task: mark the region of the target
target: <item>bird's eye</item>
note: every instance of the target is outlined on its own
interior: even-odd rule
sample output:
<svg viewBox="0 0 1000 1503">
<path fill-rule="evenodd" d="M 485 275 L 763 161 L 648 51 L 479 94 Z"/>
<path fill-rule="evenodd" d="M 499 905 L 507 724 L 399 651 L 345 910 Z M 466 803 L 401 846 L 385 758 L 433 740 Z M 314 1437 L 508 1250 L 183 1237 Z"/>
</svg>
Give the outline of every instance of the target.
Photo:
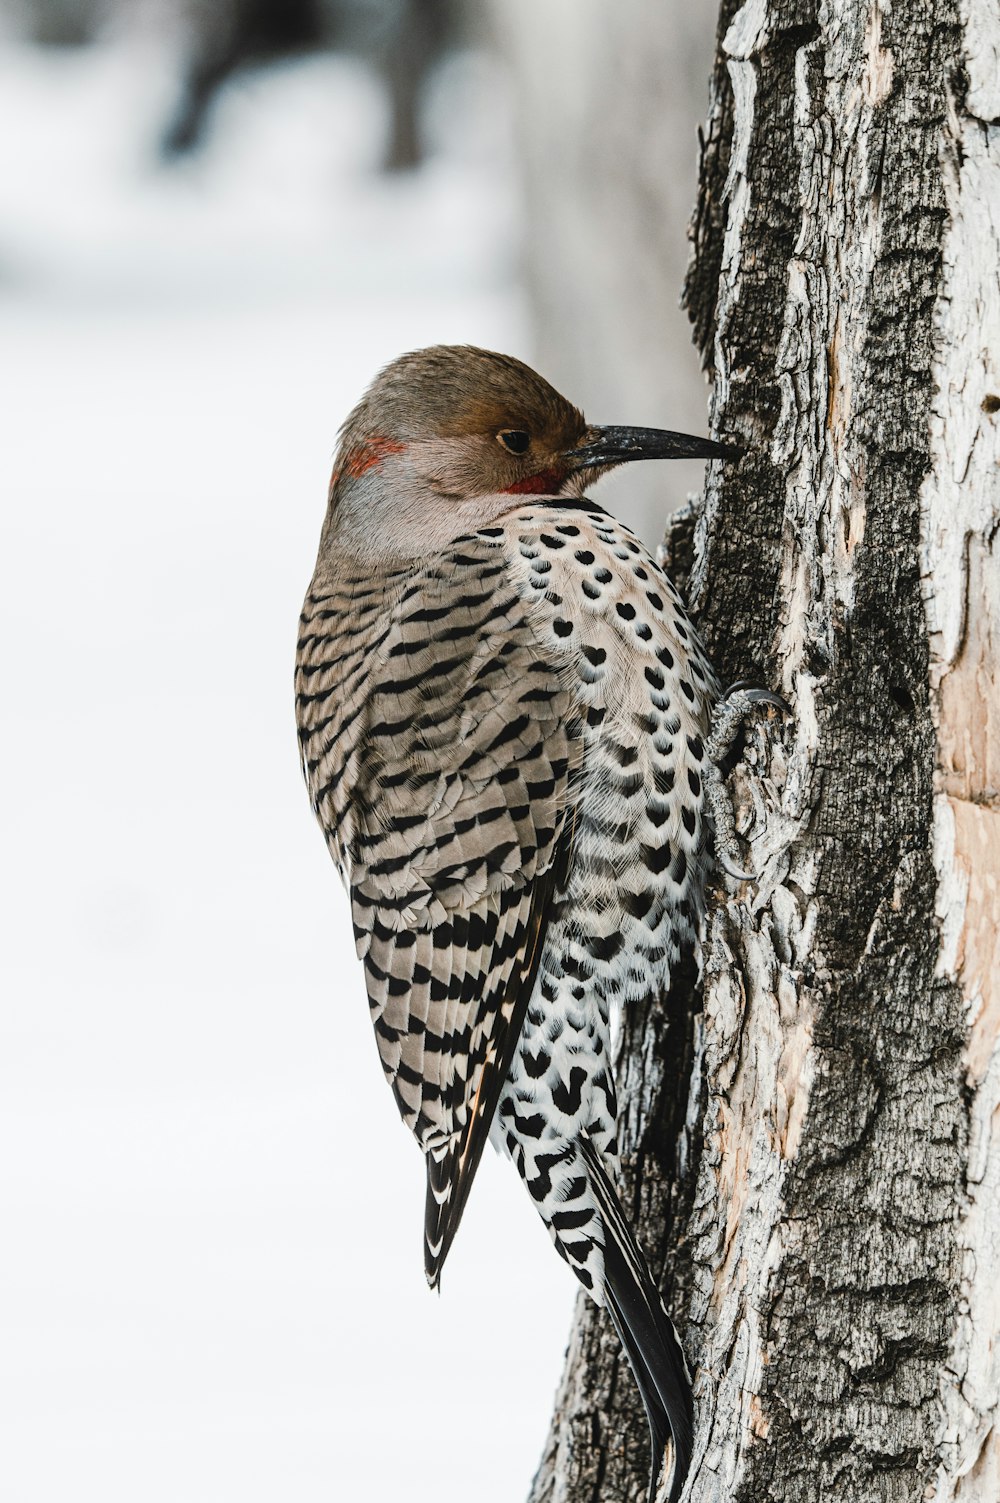
<svg viewBox="0 0 1000 1503">
<path fill-rule="evenodd" d="M 498 441 L 511 452 L 517 455 L 522 455 L 528 450 L 530 443 L 530 434 L 524 430 L 502 430 L 497 435 Z"/>
</svg>

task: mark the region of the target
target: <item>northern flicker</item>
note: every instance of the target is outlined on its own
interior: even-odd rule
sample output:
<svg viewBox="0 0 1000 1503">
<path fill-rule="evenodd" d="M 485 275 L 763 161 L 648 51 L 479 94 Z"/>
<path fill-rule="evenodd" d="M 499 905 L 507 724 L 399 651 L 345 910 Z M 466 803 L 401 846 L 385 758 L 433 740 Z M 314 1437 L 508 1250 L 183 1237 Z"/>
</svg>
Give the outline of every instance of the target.
<svg viewBox="0 0 1000 1503">
<path fill-rule="evenodd" d="M 653 1449 L 651 1499 L 666 1455 L 671 1500 L 680 1492 L 691 1454 L 692 1390 L 681 1346 L 619 1201 L 615 1085 L 609 1052 L 612 1007 L 666 989 L 673 967 L 696 943 L 706 862 L 706 741 L 718 692 L 712 669 L 675 588 L 635 535 L 583 493 L 589 482 L 626 461 L 677 457 L 730 458 L 738 449 L 668 431 L 595 426 L 535 372 L 511 357 L 469 347 L 438 347 L 402 356 L 381 373 L 342 427 L 316 567 L 302 611 L 295 686 L 301 755 L 312 803 L 349 895 L 381 1062 L 402 1116 L 426 1159 L 425 1267 L 430 1286 L 438 1285 L 487 1137 L 513 1160 L 559 1252 L 615 1324 L 647 1410 Z"/>
</svg>

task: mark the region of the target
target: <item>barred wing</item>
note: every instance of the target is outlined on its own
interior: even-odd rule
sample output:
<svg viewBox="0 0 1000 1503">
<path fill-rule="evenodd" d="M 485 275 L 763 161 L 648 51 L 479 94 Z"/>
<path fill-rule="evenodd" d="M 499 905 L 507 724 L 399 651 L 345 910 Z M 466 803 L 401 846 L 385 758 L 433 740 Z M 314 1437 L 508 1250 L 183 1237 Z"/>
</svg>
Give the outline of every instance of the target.
<svg viewBox="0 0 1000 1503">
<path fill-rule="evenodd" d="M 526 605 L 509 579 L 503 535 L 494 530 L 460 540 L 430 564 L 376 586 L 363 580 L 314 597 L 306 638 L 321 608 L 333 623 L 340 680 L 323 693 L 310 686 L 300 707 L 304 762 L 320 818 L 349 878 L 355 927 L 382 1062 L 402 1115 L 428 1155 L 427 1276 L 435 1285 L 467 1198 L 532 990 L 548 921 L 568 860 L 567 814 L 580 745 L 573 701 L 536 636 Z M 350 640 L 367 632 L 378 645 L 354 658 Z M 300 660 L 300 686 L 323 683 L 322 673 L 304 674 Z"/>
</svg>

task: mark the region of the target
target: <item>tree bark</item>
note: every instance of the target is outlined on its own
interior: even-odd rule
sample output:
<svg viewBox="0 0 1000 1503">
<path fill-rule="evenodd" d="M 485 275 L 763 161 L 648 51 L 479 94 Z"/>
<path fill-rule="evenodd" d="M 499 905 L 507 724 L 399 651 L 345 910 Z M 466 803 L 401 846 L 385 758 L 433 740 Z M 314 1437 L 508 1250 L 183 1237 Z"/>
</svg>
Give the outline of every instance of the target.
<svg viewBox="0 0 1000 1503">
<path fill-rule="evenodd" d="M 696 1373 L 697 1435 L 687 1503 L 748 1500 L 995 1503 L 1000 1496 L 1000 944 L 1000 15 L 993 0 L 723 0 L 685 299 L 714 389 L 714 430 L 752 450 L 739 467 L 713 467 L 700 508 L 673 521 L 664 547 L 725 680 L 750 678 L 783 692 L 795 716 L 755 722 L 729 780 L 756 882 L 719 881 L 710 901 L 700 988 L 688 977 L 625 1019 L 619 1061 L 626 1183 L 641 1237 L 685 1336 Z M 532 1503 L 643 1498 L 647 1442 L 641 1408 L 609 1322 L 581 1297 L 545 1455 L 531 1493 Z"/>
</svg>

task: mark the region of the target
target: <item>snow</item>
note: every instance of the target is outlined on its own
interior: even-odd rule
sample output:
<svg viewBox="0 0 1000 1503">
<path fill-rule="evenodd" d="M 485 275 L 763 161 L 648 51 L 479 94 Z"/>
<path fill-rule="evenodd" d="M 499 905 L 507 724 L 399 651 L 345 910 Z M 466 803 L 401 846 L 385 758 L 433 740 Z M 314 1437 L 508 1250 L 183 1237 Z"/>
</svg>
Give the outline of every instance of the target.
<svg viewBox="0 0 1000 1503">
<path fill-rule="evenodd" d="M 514 271 L 515 209 L 497 80 L 479 59 L 467 59 L 440 82 L 437 151 L 408 182 L 374 176 L 385 115 L 376 84 L 358 65 L 327 57 L 257 75 L 225 95 L 207 156 L 169 174 L 156 169 L 152 144 L 171 100 L 171 57 L 155 39 L 133 34 L 80 53 L 42 54 L 8 43 L 0 53 L 1 637 L 6 698 L 0 1131 L 1 1494 L 6 1503 L 208 1503 L 369 1498 L 510 1500 L 525 1493 L 545 1435 L 575 1288 L 508 1165 L 485 1161 L 438 1299 L 426 1293 L 421 1266 L 422 1165 L 381 1078 L 345 904 L 300 783 L 291 707 L 291 661 L 299 606 L 316 547 L 336 427 L 373 372 L 402 348 L 461 339 L 532 355 Z"/>
</svg>

